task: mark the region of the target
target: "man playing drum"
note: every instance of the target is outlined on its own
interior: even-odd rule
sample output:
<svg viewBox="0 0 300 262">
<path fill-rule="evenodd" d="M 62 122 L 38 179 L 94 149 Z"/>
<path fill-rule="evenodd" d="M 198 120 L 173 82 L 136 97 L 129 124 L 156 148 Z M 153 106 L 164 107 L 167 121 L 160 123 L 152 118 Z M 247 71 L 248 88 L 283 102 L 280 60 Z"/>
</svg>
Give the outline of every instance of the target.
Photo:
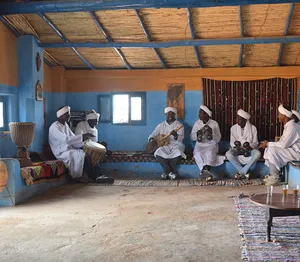
<svg viewBox="0 0 300 262">
<path fill-rule="evenodd" d="M 170 144 L 160 147 L 155 151 L 154 155 L 159 163 L 163 167 L 164 171 L 161 176 L 162 179 L 166 179 L 169 178 L 173 180 L 176 179 L 177 174 L 176 169 L 176 164 L 180 161 L 181 157 L 186 157 L 184 153 L 185 147 L 182 142 L 184 138 L 184 128 L 182 128 L 176 132 L 175 130 L 182 124 L 176 119 L 177 109 L 172 107 L 165 108 L 166 120 L 158 125 L 152 133 L 149 138 L 149 142 L 153 141 L 156 136 L 163 135 L 167 135 L 171 132 L 170 140 Z"/>
<path fill-rule="evenodd" d="M 101 144 L 107 149 L 107 143 L 103 141 L 101 142 L 98 141 L 98 131 L 96 127 L 98 125 L 99 121 L 100 114 L 95 111 L 96 110 L 90 110 L 92 111 L 88 111 L 86 115 L 86 120 L 84 121 L 79 122 L 76 127 L 75 132 L 76 135 L 82 135 L 86 133 L 89 133 L 94 135 L 94 137 L 88 138 L 93 141 Z M 107 154 L 112 154 L 110 153 L 112 152 L 107 150 Z"/>
<path fill-rule="evenodd" d="M 83 141 L 87 140 L 89 138 L 93 137 L 93 134 L 87 133 L 80 135 L 76 135 L 72 132 L 67 123 L 70 117 L 70 106 L 66 106 L 61 108 L 57 112 L 57 120 L 50 126 L 49 131 L 49 143 L 52 151 L 54 155 L 57 159 L 62 160 L 70 172 L 71 177 L 80 182 L 88 182 L 91 180 L 97 183 L 112 183 L 115 181 L 111 178 L 109 178 L 100 175 L 100 167 L 96 165 L 93 165 L 91 160 L 86 155 L 82 149 L 81 149 L 84 145 Z"/>
</svg>

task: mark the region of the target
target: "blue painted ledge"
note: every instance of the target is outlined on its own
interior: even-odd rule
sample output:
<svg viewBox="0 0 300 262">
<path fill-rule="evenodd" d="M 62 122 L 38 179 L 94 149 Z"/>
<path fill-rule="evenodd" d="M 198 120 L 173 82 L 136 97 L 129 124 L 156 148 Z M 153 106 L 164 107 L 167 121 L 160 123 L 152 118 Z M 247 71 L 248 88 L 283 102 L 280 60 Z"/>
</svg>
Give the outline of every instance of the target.
<svg viewBox="0 0 300 262">
<path fill-rule="evenodd" d="M 28 200 L 34 196 L 45 192 L 52 188 L 54 188 L 66 183 L 67 179 L 64 177 L 57 181 L 41 183 L 39 184 L 35 184 L 30 186 L 26 185 L 20 173 L 20 165 L 18 160 L 11 158 L 3 158 L 2 160 L 6 164 L 8 171 L 8 179 L 7 186 L 0 194 L 0 206 L 12 206 L 17 205 L 23 203 Z"/>
</svg>

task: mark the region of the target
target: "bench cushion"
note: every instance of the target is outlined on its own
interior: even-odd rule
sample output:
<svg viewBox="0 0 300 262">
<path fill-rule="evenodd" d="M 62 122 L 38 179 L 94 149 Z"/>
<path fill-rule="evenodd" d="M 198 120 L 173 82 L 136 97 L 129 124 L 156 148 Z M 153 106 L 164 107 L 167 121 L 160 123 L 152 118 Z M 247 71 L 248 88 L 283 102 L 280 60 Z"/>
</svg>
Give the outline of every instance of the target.
<svg viewBox="0 0 300 262">
<path fill-rule="evenodd" d="M 53 179 L 57 179 L 64 175 L 64 174 L 68 172 L 63 162 L 59 160 L 50 160 L 52 161 L 48 161 L 36 163 L 35 162 L 32 166 L 26 167 L 21 168 L 21 175 L 27 185 L 30 185 L 46 181 L 52 181 Z"/>
</svg>

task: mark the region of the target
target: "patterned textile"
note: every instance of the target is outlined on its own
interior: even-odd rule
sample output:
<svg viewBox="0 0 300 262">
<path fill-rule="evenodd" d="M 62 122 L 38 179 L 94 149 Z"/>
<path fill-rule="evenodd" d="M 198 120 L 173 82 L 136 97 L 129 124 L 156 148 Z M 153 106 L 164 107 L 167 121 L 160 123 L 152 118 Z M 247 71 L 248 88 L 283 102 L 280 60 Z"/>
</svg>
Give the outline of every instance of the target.
<svg viewBox="0 0 300 262">
<path fill-rule="evenodd" d="M 21 175 L 27 185 L 30 185 L 46 180 L 59 178 L 60 177 L 67 172 L 67 170 L 63 162 L 58 160 L 55 160 L 51 161 L 47 161 L 43 163 L 33 163 L 33 165 L 28 167 L 25 167 L 21 168 Z"/>
<path fill-rule="evenodd" d="M 277 217 L 273 218 L 273 225 L 271 233 L 271 238 L 277 240 L 274 242 L 266 242 L 266 231 L 267 229 L 265 215 L 265 208 L 254 204 L 247 198 L 235 198 L 235 202 L 238 215 L 238 219 L 241 238 L 242 257 L 243 261 L 300 261 L 300 222 L 299 217 L 295 216 L 287 217 Z"/>
<path fill-rule="evenodd" d="M 277 120 L 278 113 L 277 109 L 280 103 L 295 109 L 297 108 L 297 78 L 290 79 L 274 78 L 272 79 L 250 81 L 222 81 L 207 79 L 203 79 L 203 97 L 204 104 L 211 108 L 213 112 L 213 117 L 219 124 L 222 136 L 222 140 L 229 141 L 230 139 L 230 127 L 236 123 L 236 114 L 237 110 L 242 108 L 252 116 L 250 120 L 257 128 L 259 141 L 266 140 L 274 140 L 276 136 L 280 136 L 282 133 L 282 126 Z"/>
<path fill-rule="evenodd" d="M 139 151 L 134 151 L 136 152 L 130 151 L 114 151 L 112 155 L 111 156 L 107 156 L 104 162 L 108 163 L 117 162 L 157 162 L 153 154 L 143 153 L 145 152 Z M 180 164 L 192 165 L 196 164 L 195 163 L 194 159 L 181 159 Z"/>
</svg>

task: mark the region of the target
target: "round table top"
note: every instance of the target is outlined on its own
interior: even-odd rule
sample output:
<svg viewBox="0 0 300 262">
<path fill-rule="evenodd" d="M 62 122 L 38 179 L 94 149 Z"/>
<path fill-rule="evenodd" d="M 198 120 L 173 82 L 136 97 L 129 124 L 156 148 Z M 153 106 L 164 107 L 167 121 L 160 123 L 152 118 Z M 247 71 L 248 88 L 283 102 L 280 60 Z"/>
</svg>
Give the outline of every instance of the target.
<svg viewBox="0 0 300 262">
<path fill-rule="evenodd" d="M 289 194 L 285 196 L 282 194 L 274 193 L 270 196 L 266 194 L 258 194 L 251 197 L 250 198 L 251 201 L 256 204 L 267 207 L 275 209 L 288 210 L 300 210 L 300 201 L 297 196 L 293 195 L 294 194 Z"/>
</svg>

